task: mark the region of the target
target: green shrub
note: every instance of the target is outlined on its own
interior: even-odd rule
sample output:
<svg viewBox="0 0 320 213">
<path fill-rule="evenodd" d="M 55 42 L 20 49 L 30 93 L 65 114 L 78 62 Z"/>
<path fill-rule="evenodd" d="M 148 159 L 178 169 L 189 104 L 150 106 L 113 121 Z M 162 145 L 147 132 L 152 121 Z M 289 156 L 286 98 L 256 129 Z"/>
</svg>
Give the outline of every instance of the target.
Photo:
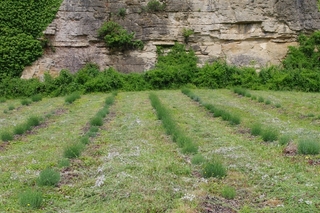
<svg viewBox="0 0 320 213">
<path fill-rule="evenodd" d="M 159 12 L 165 10 L 165 4 L 160 3 L 158 0 L 150 0 L 147 5 L 147 11 L 150 12 Z"/>
<path fill-rule="evenodd" d="M 84 135 L 86 136 L 81 137 L 80 142 L 85 145 L 89 143 L 90 141 L 89 136 L 88 135 Z"/>
<path fill-rule="evenodd" d="M 33 96 L 32 95 L 31 100 L 34 102 L 38 102 L 42 100 L 42 95 L 41 94 L 37 94 Z"/>
<path fill-rule="evenodd" d="M 93 126 L 102 126 L 103 124 L 103 117 L 97 116 L 97 115 L 90 120 L 90 125 Z"/>
<path fill-rule="evenodd" d="M 70 160 L 67 158 L 63 158 L 58 161 L 58 166 L 59 168 L 68 167 L 70 166 Z"/>
<path fill-rule="evenodd" d="M 98 35 L 100 39 L 103 39 L 107 47 L 113 50 L 122 51 L 128 50 L 131 49 L 140 49 L 142 50 L 144 46 L 143 42 L 140 40 L 134 40 L 134 32 L 130 33 L 117 23 L 112 21 L 109 21 L 104 23 L 98 31 Z"/>
<path fill-rule="evenodd" d="M 276 129 L 269 127 L 267 127 L 267 128 L 263 130 L 261 134 L 262 138 L 265 142 L 269 142 L 276 141 L 278 138 L 279 133 L 278 132 Z"/>
<path fill-rule="evenodd" d="M 1 133 L 1 140 L 6 142 L 9 141 L 13 140 L 13 134 L 12 133 L 8 131 L 5 131 Z"/>
<path fill-rule="evenodd" d="M 30 116 L 27 121 L 26 123 L 27 127 L 32 127 L 39 126 L 41 122 L 41 118 L 37 116 Z"/>
<path fill-rule="evenodd" d="M 212 161 L 204 163 L 203 168 L 202 175 L 206 178 L 214 177 L 221 178 L 225 177 L 227 175 L 227 171 L 226 169 L 220 161 L 216 160 L 212 160 Z"/>
<path fill-rule="evenodd" d="M 237 125 L 241 123 L 241 118 L 240 117 L 236 115 L 232 115 L 229 120 L 229 123 L 232 125 Z"/>
<path fill-rule="evenodd" d="M 108 105 L 112 105 L 114 103 L 114 99 L 115 99 L 114 95 L 110 96 L 109 95 L 106 99 L 105 104 Z"/>
<path fill-rule="evenodd" d="M 8 108 L 9 111 L 10 109 L 10 111 L 15 109 L 16 108 L 12 105 L 11 104 Z"/>
<path fill-rule="evenodd" d="M 307 154 L 314 155 L 319 154 L 320 152 L 320 145 L 318 140 L 314 138 L 303 138 L 305 139 L 300 139 L 298 143 L 298 153 L 300 154 L 304 154 L 309 155 Z"/>
<path fill-rule="evenodd" d="M 257 97 L 255 96 L 251 96 L 251 100 L 257 100 Z"/>
<path fill-rule="evenodd" d="M 262 132 L 262 125 L 259 123 L 254 123 L 251 127 L 250 133 L 255 136 L 257 136 L 261 134 Z"/>
<path fill-rule="evenodd" d="M 30 105 L 31 101 L 27 99 L 22 99 L 21 102 L 22 105 Z"/>
<path fill-rule="evenodd" d="M 198 146 L 196 145 L 190 140 L 190 142 L 188 143 L 184 143 L 183 147 L 182 148 L 182 153 L 197 153 L 198 151 Z"/>
<path fill-rule="evenodd" d="M 190 36 L 194 34 L 194 30 L 191 29 L 183 28 L 182 34 L 184 38 L 185 43 L 188 44 L 189 38 Z"/>
<path fill-rule="evenodd" d="M 229 199 L 234 199 L 236 195 L 236 191 L 233 187 L 229 186 L 226 186 L 222 188 L 221 194 L 224 198 Z"/>
<path fill-rule="evenodd" d="M 70 145 L 66 147 L 65 148 L 63 154 L 64 157 L 67 158 L 76 158 L 80 156 L 84 148 L 84 145 L 80 143 L 75 143 Z"/>
<path fill-rule="evenodd" d="M 281 108 L 281 104 L 280 103 L 276 103 L 275 106 L 277 108 Z"/>
<path fill-rule="evenodd" d="M 279 137 L 279 144 L 282 145 L 286 145 L 290 142 L 291 138 L 291 136 L 289 135 L 283 135 Z"/>
<path fill-rule="evenodd" d="M 4 110 L 3 113 L 6 114 L 9 112 L 6 110 Z"/>
<path fill-rule="evenodd" d="M 2 97 L 0 97 L 0 103 L 5 103 L 6 102 L 6 98 Z"/>
<path fill-rule="evenodd" d="M 75 92 L 69 95 L 65 98 L 65 102 L 69 104 L 73 103 L 74 101 L 81 98 L 80 92 Z"/>
<path fill-rule="evenodd" d="M 60 173 L 50 168 L 47 168 L 42 171 L 41 171 L 37 180 L 37 184 L 40 186 L 56 186 L 57 184 L 60 180 Z"/>
<path fill-rule="evenodd" d="M 25 133 L 27 129 L 27 125 L 25 124 L 22 124 L 18 125 L 15 127 L 13 132 L 15 133 L 13 134 L 20 135 L 21 135 Z"/>
<path fill-rule="evenodd" d="M 260 96 L 258 98 L 258 102 L 262 103 L 263 101 L 264 103 L 264 98 Z"/>
<path fill-rule="evenodd" d="M 265 102 L 266 105 L 270 105 L 271 103 L 271 102 L 268 98 Z"/>
<path fill-rule="evenodd" d="M 27 190 L 29 191 L 23 192 L 23 193 L 19 195 L 19 201 L 21 206 L 27 208 L 35 209 L 39 209 L 41 207 L 43 199 L 42 197 L 42 193 L 37 191 Z"/>
<path fill-rule="evenodd" d="M 91 132 L 98 132 L 99 130 L 100 129 L 96 126 L 91 126 L 89 130 Z"/>
<path fill-rule="evenodd" d="M 197 154 L 193 156 L 191 160 L 191 163 L 196 165 L 201 164 L 204 162 L 205 162 L 205 158 L 200 154 Z"/>
</svg>

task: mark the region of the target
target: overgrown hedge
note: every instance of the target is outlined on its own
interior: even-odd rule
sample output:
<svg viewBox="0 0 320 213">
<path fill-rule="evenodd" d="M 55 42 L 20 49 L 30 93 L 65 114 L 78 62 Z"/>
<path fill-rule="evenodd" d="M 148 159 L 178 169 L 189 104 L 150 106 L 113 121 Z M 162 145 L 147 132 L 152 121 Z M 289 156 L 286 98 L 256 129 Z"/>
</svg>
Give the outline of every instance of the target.
<svg viewBox="0 0 320 213">
<path fill-rule="evenodd" d="M 66 95 L 75 91 L 80 91 L 84 93 L 97 92 L 105 92 L 114 90 L 133 91 L 165 89 L 177 89 L 185 85 L 190 84 L 202 88 L 214 88 L 242 87 L 252 89 L 287 90 L 296 90 L 310 92 L 320 92 L 320 52 L 318 51 L 320 43 L 320 32 L 316 32 L 309 37 L 302 35 L 299 38 L 300 47 L 290 47 L 287 56 L 281 66 L 272 66 L 263 68 L 258 74 L 254 68 L 246 67 L 236 67 L 231 65 L 227 65 L 225 61 L 217 61 L 211 64 L 207 64 L 201 68 L 197 68 L 197 58 L 192 50 L 186 51 L 185 46 L 177 43 L 168 54 L 164 54 L 162 50 L 158 48 L 158 61 L 154 69 L 140 74 L 136 73 L 126 74 L 120 73 L 112 68 L 100 72 L 98 66 L 90 63 L 73 75 L 67 70 L 62 70 L 57 78 L 53 78 L 46 73 L 44 82 L 40 82 L 36 79 L 26 80 L 7 77 L 2 79 L 0 83 L 0 96 L 10 97 L 25 96 L 30 96 L 36 94 L 42 94 L 52 96 Z"/>
<path fill-rule="evenodd" d="M 1 0 L 0 3 L 0 80 L 4 76 L 20 76 L 25 66 L 30 64 L 42 55 L 42 47 L 43 43 L 38 39 L 42 36 L 41 34 L 48 24 L 51 23 L 62 1 L 63 0 L 34 0 L 28 1 L 6 0 Z"/>
</svg>

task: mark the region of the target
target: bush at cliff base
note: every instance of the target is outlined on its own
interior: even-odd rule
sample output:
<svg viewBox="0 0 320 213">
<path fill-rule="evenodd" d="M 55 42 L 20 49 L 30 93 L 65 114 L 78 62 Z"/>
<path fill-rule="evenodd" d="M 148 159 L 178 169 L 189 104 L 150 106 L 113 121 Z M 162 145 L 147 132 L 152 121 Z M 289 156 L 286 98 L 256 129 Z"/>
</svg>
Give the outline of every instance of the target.
<svg viewBox="0 0 320 213">
<path fill-rule="evenodd" d="M 75 74 L 71 74 L 68 70 L 62 70 L 57 78 L 53 78 L 49 74 L 45 74 L 44 83 L 36 79 L 25 80 L 8 76 L 3 77 L 0 84 L 0 95 L 6 97 L 30 96 L 36 94 L 41 94 L 52 96 L 66 95 L 75 91 L 81 91 L 82 93 L 99 92 L 106 92 L 115 90 L 130 91 L 135 91 L 159 89 L 176 89 L 188 84 L 191 84 L 200 88 L 224 88 L 237 86 L 252 89 L 287 90 L 318 92 L 320 91 L 320 52 L 318 51 L 320 43 L 320 32 L 316 32 L 310 36 L 301 35 L 298 40 L 300 45 L 296 47 L 289 47 L 289 51 L 281 66 L 273 66 L 265 67 L 258 74 L 253 68 L 247 67 L 237 67 L 229 65 L 224 61 L 218 60 L 211 64 L 207 64 L 200 68 L 197 67 L 197 58 L 192 50 L 187 51 L 184 45 L 176 43 L 167 54 L 158 48 L 158 60 L 155 68 L 144 73 L 134 73 L 126 74 L 120 73 L 111 68 L 100 71 L 97 65 L 90 63 L 85 66 Z"/>
</svg>

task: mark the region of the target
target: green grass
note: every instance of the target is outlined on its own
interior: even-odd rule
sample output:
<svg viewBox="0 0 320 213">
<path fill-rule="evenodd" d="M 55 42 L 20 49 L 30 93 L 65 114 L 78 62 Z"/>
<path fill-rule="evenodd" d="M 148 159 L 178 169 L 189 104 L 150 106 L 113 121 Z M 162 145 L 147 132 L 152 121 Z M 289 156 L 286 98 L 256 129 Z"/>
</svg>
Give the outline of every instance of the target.
<svg viewBox="0 0 320 213">
<path fill-rule="evenodd" d="M 84 95 L 76 104 L 64 105 L 64 98 L 47 98 L 28 107 L 20 107 L 16 111 L 0 115 L 0 125 L 2 131 L 14 132 L 14 127 L 27 120 L 34 112 L 39 116 L 58 110 L 46 122 L 45 128 L 40 128 L 34 133 L 25 135 L 5 145 L 1 152 L 1 165 L 5 165 L 0 172 L 1 186 L 0 212 L 29 212 L 34 210 L 24 205 L 20 206 L 20 194 L 30 187 L 43 193 L 43 201 L 38 212 L 53 212 L 66 210 L 73 212 L 200 212 L 206 207 L 212 205 L 220 209 L 229 207 L 237 212 L 319 212 L 318 187 L 320 182 L 318 162 L 319 154 L 302 154 L 288 157 L 283 152 L 284 147 L 274 143 L 261 143 L 261 137 L 253 137 L 248 133 L 254 123 L 260 124 L 263 131 L 269 126 L 284 134 L 279 135 L 279 144 L 287 144 L 288 139 L 293 147 L 305 138 L 315 141 L 319 132 L 318 119 L 304 117 L 309 114 L 320 115 L 319 94 L 287 92 L 249 91 L 256 96 L 268 97 L 274 103 L 281 103 L 282 108 L 268 107 L 246 98 L 240 98 L 228 89 L 208 90 L 192 89 L 196 97 L 200 97 L 203 107 L 179 91 L 154 91 L 161 103 L 170 114 L 172 122 L 166 120 L 166 124 L 172 129 L 165 129 L 148 99 L 149 92 L 120 92 L 109 109 L 110 113 L 96 136 L 90 139 L 90 143 L 82 142 L 83 137 L 88 139 L 88 122 L 102 110 L 106 94 L 96 94 Z M 61 176 L 59 187 L 39 187 L 37 183 L 39 172 L 46 168 L 60 168 Z M 209 111 L 210 105 L 241 117 L 241 124 L 232 126 L 228 122 L 213 117 Z M 212 156 L 220 161 L 227 174 L 223 178 L 217 177 L 203 178 L 204 166 L 214 162 Z M 76 159 L 65 158 L 63 154 L 65 147 L 78 143 L 85 148 Z M 183 147 L 188 141 L 197 142 L 198 154 L 183 153 Z M 20 100 L 12 100 L 0 107 L 4 110 L 9 104 L 18 105 Z M 235 195 L 230 192 L 224 192 L 228 186 L 234 189 Z M 172 133 L 169 138 L 166 133 Z"/>
<path fill-rule="evenodd" d="M 25 124 L 19 124 L 21 125 L 17 125 L 14 129 L 13 133 L 17 135 L 21 135 L 25 133 L 28 128 L 29 127 Z"/>
<path fill-rule="evenodd" d="M 264 102 L 264 98 L 260 96 L 258 98 L 258 102 L 260 103 Z"/>
<path fill-rule="evenodd" d="M 103 124 L 103 117 L 99 116 L 96 115 L 96 116 L 91 119 L 90 121 L 90 125 L 93 126 L 102 126 Z"/>
<path fill-rule="evenodd" d="M 6 98 L 2 97 L 0 97 L 0 103 L 5 103 L 6 102 Z"/>
<path fill-rule="evenodd" d="M 282 145 L 286 145 L 292 140 L 292 136 L 285 134 L 287 135 L 281 135 L 279 138 L 279 144 Z"/>
<path fill-rule="evenodd" d="M 8 108 L 9 111 L 14 110 L 16 108 L 12 105 L 9 105 Z"/>
</svg>

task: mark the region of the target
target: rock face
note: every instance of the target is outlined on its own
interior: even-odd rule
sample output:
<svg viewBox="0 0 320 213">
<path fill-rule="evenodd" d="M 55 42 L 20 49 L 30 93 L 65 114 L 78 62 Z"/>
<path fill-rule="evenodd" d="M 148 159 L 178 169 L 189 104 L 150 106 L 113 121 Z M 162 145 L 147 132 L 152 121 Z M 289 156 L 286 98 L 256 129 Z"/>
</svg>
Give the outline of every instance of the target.
<svg viewBox="0 0 320 213">
<path fill-rule="evenodd" d="M 296 44 L 297 35 L 302 32 L 308 33 L 320 28 L 319 15 L 316 0 L 220 0 L 166 0 L 161 2 L 166 4 L 165 11 L 159 12 L 144 12 L 143 7 L 147 6 L 148 0 L 64 0 L 54 20 L 44 33 L 49 40 L 49 47 L 41 58 L 25 69 L 21 78 L 41 77 L 45 71 L 49 71 L 52 75 L 57 75 L 62 68 L 75 72 L 88 62 L 98 63 L 102 69 L 112 67 L 121 72 L 142 72 L 153 67 L 156 61 L 156 46 L 170 47 L 176 42 L 185 42 L 182 32 L 184 28 L 194 30 L 194 34 L 189 37 L 188 47 L 193 49 L 199 58 L 199 65 L 223 58 L 229 63 L 237 65 L 251 65 L 257 68 L 270 64 L 278 64 L 287 53 L 287 47 Z M 135 32 L 136 38 L 142 40 L 145 44 L 145 48 L 141 51 L 134 51 L 111 53 L 97 37 L 97 31 L 102 23 L 109 20 L 116 21 L 130 31 Z M 126 8 L 126 17 L 116 15 L 121 8 Z"/>
</svg>

